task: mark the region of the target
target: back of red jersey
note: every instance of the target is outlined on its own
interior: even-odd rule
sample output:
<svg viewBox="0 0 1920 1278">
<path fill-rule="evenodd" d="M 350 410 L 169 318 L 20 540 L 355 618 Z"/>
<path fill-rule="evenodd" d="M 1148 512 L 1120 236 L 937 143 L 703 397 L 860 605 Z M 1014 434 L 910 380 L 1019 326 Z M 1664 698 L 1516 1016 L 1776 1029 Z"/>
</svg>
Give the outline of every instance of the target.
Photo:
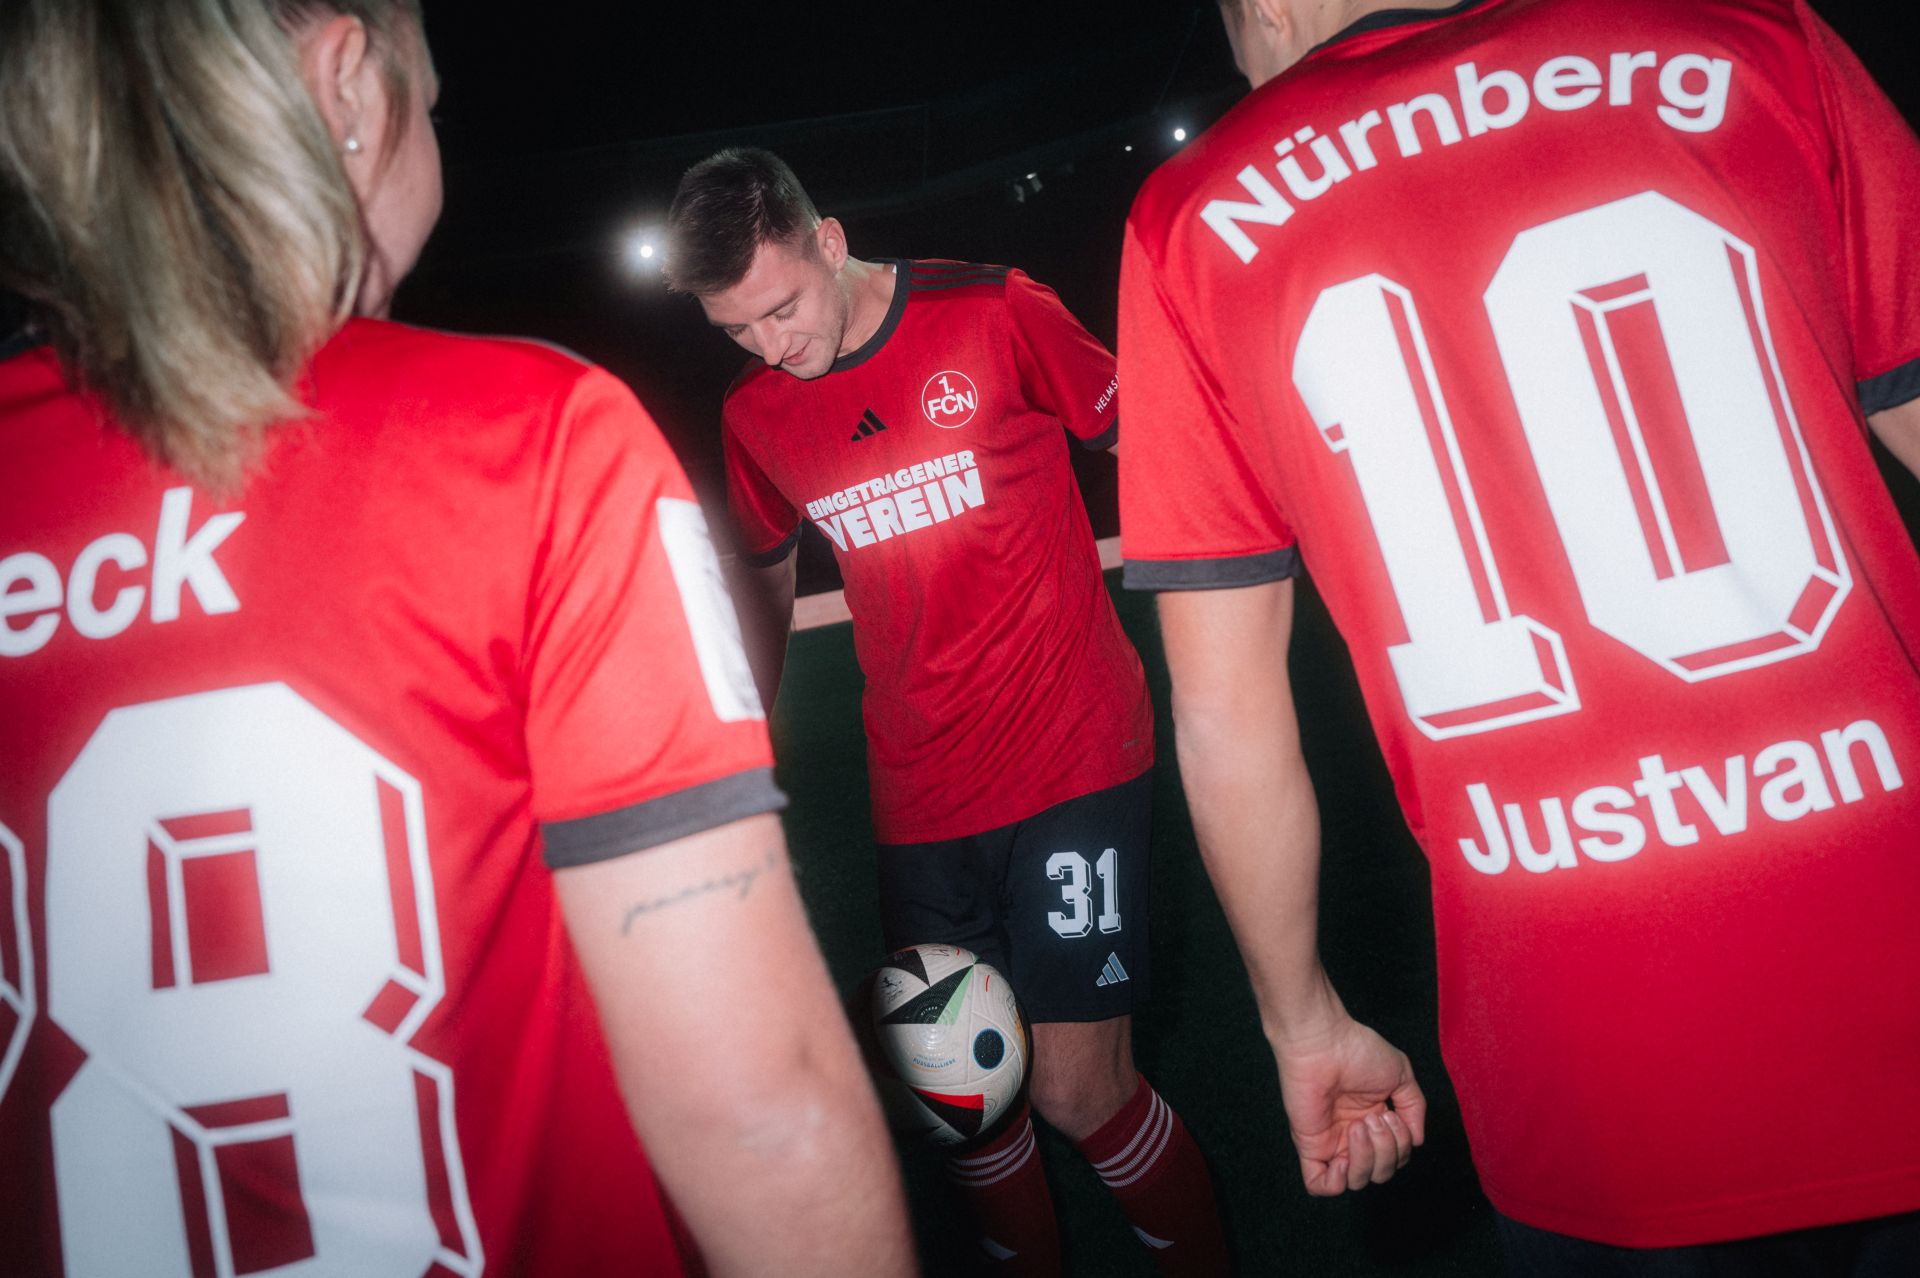
<svg viewBox="0 0 1920 1278">
<path fill-rule="evenodd" d="M 656 431 L 626 390 L 603 372 L 532 344 L 476 341 L 357 321 L 320 353 L 300 389 L 313 419 L 281 428 L 245 489 L 222 502 L 146 459 L 40 350 L 0 362 L 0 724 L 0 1145 L 0 1267 L 12 1274 L 241 1274 L 273 1270 L 360 1275 L 678 1272 L 656 1188 L 618 1096 L 593 1007 L 564 933 L 538 829 L 555 864 L 592 859 L 777 805 L 763 730 L 692 494 Z"/>
<path fill-rule="evenodd" d="M 1150 182 L 1129 223 L 1120 346 L 1133 432 L 1121 469 L 1128 584 L 1196 589 L 1277 579 L 1303 558 L 1349 644 L 1407 817 L 1432 861 L 1445 1045 L 1487 1190 L 1504 1212 L 1541 1227 L 1630 1246 L 1695 1242 L 1920 1207 L 1920 1117 L 1853 1123 L 1833 1103 L 1847 1078 L 1896 1078 L 1920 1057 L 1920 685 L 1920 570 L 1868 452 L 1862 415 L 1920 390 L 1920 147 L 1856 61 L 1803 5 L 1783 0 L 1497 0 L 1446 14 L 1375 14 L 1252 97 Z"/>
</svg>

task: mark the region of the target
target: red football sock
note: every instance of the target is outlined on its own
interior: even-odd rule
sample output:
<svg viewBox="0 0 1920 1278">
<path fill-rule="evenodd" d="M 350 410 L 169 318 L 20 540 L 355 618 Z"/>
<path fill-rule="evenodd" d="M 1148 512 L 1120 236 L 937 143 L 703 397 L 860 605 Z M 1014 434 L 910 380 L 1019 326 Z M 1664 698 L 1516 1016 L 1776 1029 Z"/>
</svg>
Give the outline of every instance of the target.
<svg viewBox="0 0 1920 1278">
<path fill-rule="evenodd" d="M 1153 1256 L 1161 1275 L 1219 1275 L 1229 1272 L 1230 1261 L 1208 1169 L 1195 1142 L 1172 1109 L 1142 1076 L 1132 1098 L 1102 1127 L 1075 1145 L 1098 1173 Z"/>
<path fill-rule="evenodd" d="M 1037 1152 L 1030 1111 L 1024 1108 L 988 1146 L 948 1159 L 948 1173 L 972 1212 L 989 1272 L 1024 1278 L 1057 1278 L 1062 1269 L 1059 1233 L 1049 1190 Z"/>
</svg>

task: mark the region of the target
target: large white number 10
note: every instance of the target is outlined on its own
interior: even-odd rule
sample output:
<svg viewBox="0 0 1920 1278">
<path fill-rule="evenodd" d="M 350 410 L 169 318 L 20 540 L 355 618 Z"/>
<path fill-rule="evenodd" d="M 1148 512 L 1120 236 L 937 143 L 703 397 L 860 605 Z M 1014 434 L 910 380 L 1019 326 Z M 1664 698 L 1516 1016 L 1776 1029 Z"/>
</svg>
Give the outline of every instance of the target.
<svg viewBox="0 0 1920 1278">
<path fill-rule="evenodd" d="M 445 990 L 419 785 L 284 685 L 265 684 L 125 708 L 109 714 L 50 797 L 46 886 L 48 1014 L 86 1053 L 86 1061 L 52 1106 L 51 1121 L 62 1243 L 69 1273 L 107 1275 L 477 1275 L 483 1264 L 455 1129 L 451 1070 L 408 1045 Z M 21 863 L 13 840 L 5 857 L 16 892 Z M 0 1087 L 15 1055 L 0 1060 Z"/>
<path fill-rule="evenodd" d="M 1535 465 L 1591 625 L 1684 680 L 1699 681 L 1795 656 L 1817 647 L 1851 582 L 1774 354 L 1752 249 L 1721 227 L 1659 194 L 1647 192 L 1534 227 L 1518 235 L 1483 298 Z M 1395 282 L 1373 274 L 1326 290 L 1317 298 L 1294 353 L 1295 382 L 1327 445 L 1350 459 L 1409 638 L 1388 652 L 1411 719 L 1431 739 L 1481 732 L 1580 708 L 1560 635 L 1531 618 L 1511 614 L 1412 295 Z"/>
</svg>

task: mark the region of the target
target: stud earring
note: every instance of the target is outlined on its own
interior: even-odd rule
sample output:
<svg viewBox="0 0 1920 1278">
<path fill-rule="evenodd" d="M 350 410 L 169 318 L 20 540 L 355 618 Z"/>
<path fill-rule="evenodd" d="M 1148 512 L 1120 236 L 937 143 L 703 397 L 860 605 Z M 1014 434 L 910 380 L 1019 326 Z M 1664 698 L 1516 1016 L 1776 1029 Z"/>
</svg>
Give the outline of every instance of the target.
<svg viewBox="0 0 1920 1278">
<path fill-rule="evenodd" d="M 358 154 L 362 149 L 362 145 L 357 136 L 349 134 L 343 141 L 343 150 L 348 154 Z"/>
</svg>

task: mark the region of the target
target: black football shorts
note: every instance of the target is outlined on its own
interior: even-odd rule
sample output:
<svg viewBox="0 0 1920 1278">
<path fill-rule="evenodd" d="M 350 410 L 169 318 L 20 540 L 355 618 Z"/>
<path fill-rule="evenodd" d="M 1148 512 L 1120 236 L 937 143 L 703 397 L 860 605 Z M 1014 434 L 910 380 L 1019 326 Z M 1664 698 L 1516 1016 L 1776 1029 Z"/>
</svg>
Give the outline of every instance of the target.
<svg viewBox="0 0 1920 1278">
<path fill-rule="evenodd" d="M 1152 770 L 1131 781 L 1061 803 L 1029 818 L 985 833 L 929 843 L 878 846 L 879 890 L 884 938 L 890 951 L 920 943 L 947 943 L 970 949 L 1008 978 L 1030 1022 L 1097 1021 L 1131 1013 L 1135 1000 L 1145 998 L 1148 975 L 1148 847 Z"/>
</svg>

